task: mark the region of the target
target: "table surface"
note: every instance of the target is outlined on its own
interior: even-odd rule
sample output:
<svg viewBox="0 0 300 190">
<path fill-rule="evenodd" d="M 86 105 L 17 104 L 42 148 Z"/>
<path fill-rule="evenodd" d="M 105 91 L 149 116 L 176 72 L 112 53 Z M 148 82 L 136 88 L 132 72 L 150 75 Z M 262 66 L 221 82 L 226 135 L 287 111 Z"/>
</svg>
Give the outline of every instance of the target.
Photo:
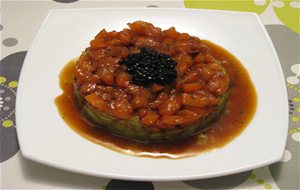
<svg viewBox="0 0 300 190">
<path fill-rule="evenodd" d="M 198 0 L 192 1 L 185 0 L 167 1 L 98 1 L 76 0 L 59 0 L 19 1 L 3 0 L 1 6 L 1 18 L 0 29 L 1 41 L 0 98 L 1 162 L 1 189 L 104 189 L 108 190 L 121 189 L 145 189 L 149 190 L 170 189 L 180 190 L 207 189 L 300 189 L 299 180 L 299 171 L 300 113 L 300 42 L 299 37 L 300 29 L 299 22 L 300 2 L 296 0 L 258 1 L 225 1 L 221 3 L 217 1 Z M 73 8 L 89 8 L 91 7 L 168 7 L 214 9 L 255 12 L 257 13 L 265 26 L 272 40 L 279 57 L 285 76 L 288 94 L 289 110 L 289 127 L 287 143 L 283 158 L 280 162 L 264 167 L 241 173 L 222 177 L 207 179 L 188 181 L 162 182 L 136 182 L 87 176 L 69 172 L 46 166 L 26 159 L 22 157 L 18 143 L 16 132 L 14 109 L 19 76 L 25 56 L 43 20 L 50 9 Z"/>
</svg>

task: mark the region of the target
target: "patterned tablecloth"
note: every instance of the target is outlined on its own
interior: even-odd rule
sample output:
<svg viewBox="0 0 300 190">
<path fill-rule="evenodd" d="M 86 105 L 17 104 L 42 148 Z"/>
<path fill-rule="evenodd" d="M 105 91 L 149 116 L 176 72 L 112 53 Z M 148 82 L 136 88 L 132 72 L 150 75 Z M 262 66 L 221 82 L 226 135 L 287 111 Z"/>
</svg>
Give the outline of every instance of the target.
<svg viewBox="0 0 300 190">
<path fill-rule="evenodd" d="M 1 189 L 50 189 L 54 188 L 63 189 L 105 189 L 109 190 L 120 189 L 173 189 L 178 190 L 207 189 L 300 189 L 299 181 L 299 171 L 300 113 L 300 42 L 299 38 L 300 28 L 299 24 L 300 0 L 267 0 L 223 1 L 197 0 L 155 1 L 98 1 L 76 0 L 55 0 L 21 1 L 3 0 L 1 4 L 1 21 L 0 25 L 1 45 L 0 84 L 0 110 L 1 152 L 0 156 L 1 162 Z M 283 158 L 280 162 L 261 168 L 233 175 L 209 179 L 188 181 L 164 182 L 135 182 L 86 176 L 65 171 L 46 166 L 23 158 L 20 152 L 16 135 L 15 116 L 15 100 L 17 91 L 19 75 L 25 57 L 30 45 L 49 9 L 74 8 L 85 8 L 87 7 L 170 7 L 193 8 L 214 9 L 256 12 L 265 26 L 272 40 L 280 59 L 285 76 L 288 94 L 289 110 L 290 119 L 287 143 Z M 267 140 L 269 134 L 265 134 Z"/>
</svg>

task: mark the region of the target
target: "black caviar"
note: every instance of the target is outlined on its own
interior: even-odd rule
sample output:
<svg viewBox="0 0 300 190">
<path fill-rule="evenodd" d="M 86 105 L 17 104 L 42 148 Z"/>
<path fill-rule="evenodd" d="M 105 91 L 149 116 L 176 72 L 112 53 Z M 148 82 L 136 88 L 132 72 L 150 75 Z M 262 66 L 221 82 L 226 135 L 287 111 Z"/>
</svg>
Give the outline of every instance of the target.
<svg viewBox="0 0 300 190">
<path fill-rule="evenodd" d="M 145 86 L 146 87 L 152 83 L 155 83 L 163 85 L 170 84 L 177 76 L 176 67 L 177 63 L 167 54 L 160 53 L 154 50 L 146 48 L 142 48 L 140 53 L 132 54 L 125 59 L 120 62 L 120 64 L 125 64 L 127 68 L 127 72 L 133 76 L 131 82 L 137 85 Z"/>
</svg>

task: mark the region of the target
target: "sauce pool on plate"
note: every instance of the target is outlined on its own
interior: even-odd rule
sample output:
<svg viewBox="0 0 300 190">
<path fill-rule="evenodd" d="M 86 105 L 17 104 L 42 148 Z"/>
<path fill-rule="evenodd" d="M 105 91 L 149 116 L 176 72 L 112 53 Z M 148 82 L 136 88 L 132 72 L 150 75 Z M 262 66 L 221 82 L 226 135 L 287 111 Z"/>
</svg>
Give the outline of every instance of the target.
<svg viewBox="0 0 300 190">
<path fill-rule="evenodd" d="M 74 92 L 74 65 L 76 61 L 69 62 L 63 69 L 60 75 L 60 86 L 64 93 L 56 98 L 55 102 L 62 117 L 67 124 L 77 133 L 90 141 L 116 151 L 136 156 L 143 156 L 157 158 L 170 158 L 175 159 L 198 155 L 203 152 L 212 150 L 224 146 L 240 134 L 248 125 L 255 113 L 257 102 L 257 98 L 255 90 L 248 73 L 242 65 L 234 56 L 224 49 L 208 41 L 201 41 L 209 47 L 211 55 L 218 60 L 222 60 L 222 64 L 230 76 L 231 86 L 228 99 L 225 110 L 218 119 L 205 129 L 198 134 L 191 137 L 173 142 L 157 142 L 143 143 L 119 137 L 111 134 L 102 128 L 96 127 L 83 116 L 77 104 Z"/>
</svg>

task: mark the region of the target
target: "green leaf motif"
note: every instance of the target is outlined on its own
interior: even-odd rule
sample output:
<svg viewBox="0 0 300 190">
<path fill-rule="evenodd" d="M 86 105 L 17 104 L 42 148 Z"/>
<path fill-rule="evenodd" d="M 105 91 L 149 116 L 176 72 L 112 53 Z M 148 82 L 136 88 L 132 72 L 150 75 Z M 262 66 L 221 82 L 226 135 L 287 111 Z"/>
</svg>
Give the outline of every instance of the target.
<svg viewBox="0 0 300 190">
<path fill-rule="evenodd" d="M 299 34 L 300 32 L 300 1 L 290 0 L 281 0 L 282 5 L 280 6 L 276 6 L 276 4 L 273 5 L 273 8 L 275 13 L 280 20 L 289 28 L 293 31 Z"/>
<path fill-rule="evenodd" d="M 254 12 L 258 14 L 261 14 L 268 6 L 270 4 L 270 0 L 262 0 L 258 1 L 252 0 L 223 0 L 225 1 L 219 0 L 184 0 L 185 7 L 188 8 L 196 8 L 207 9 L 228 10 L 235 11 L 250 12 Z"/>
</svg>

